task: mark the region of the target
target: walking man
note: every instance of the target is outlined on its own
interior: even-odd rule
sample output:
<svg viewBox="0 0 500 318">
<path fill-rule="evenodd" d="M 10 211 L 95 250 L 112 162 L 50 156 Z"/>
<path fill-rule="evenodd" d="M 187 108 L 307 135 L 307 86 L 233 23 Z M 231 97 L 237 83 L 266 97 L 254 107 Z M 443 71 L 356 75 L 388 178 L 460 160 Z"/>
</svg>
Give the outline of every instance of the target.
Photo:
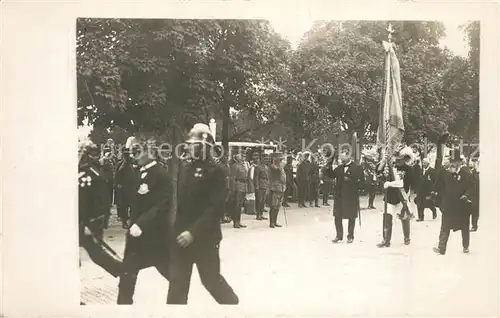
<svg viewBox="0 0 500 318">
<path fill-rule="evenodd" d="M 128 229 L 128 222 L 130 215 L 130 211 L 137 188 L 140 181 L 140 177 L 139 170 L 132 157 L 132 152 L 127 148 L 123 153 L 123 157 L 117 168 L 115 175 L 116 203 L 118 216 L 122 224 L 122 228 Z"/>
<path fill-rule="evenodd" d="M 118 304 L 132 304 L 136 283 L 140 270 L 154 266 L 163 277 L 168 280 L 169 276 L 169 260 L 168 241 L 169 237 L 168 216 L 172 193 L 172 183 L 166 171 L 157 161 L 157 149 L 150 146 L 146 149 L 137 146 L 132 150 L 140 168 L 140 184 L 136 189 L 130 214 L 130 228 L 127 232 L 123 266 L 118 288 Z"/>
<path fill-rule="evenodd" d="M 462 245 L 464 253 L 469 253 L 470 237 L 469 227 L 471 207 L 472 202 L 470 198 L 473 191 L 473 177 L 470 172 L 463 164 L 461 159 L 459 150 L 454 150 L 449 162 L 448 170 L 441 174 L 433 189 L 433 196 L 436 196 L 440 191 L 442 194 L 442 201 L 441 206 L 442 216 L 438 247 L 434 247 L 434 252 L 443 256 L 446 252 L 448 239 L 451 230 L 456 231 L 460 230 L 462 235 Z"/>
<path fill-rule="evenodd" d="M 221 274 L 220 267 L 219 247 L 222 237 L 220 222 L 221 213 L 226 197 L 225 172 L 221 167 L 213 162 L 211 155 L 211 149 L 214 145 L 214 138 L 208 125 L 202 124 L 196 124 L 189 133 L 187 142 L 195 159 L 181 167 L 179 177 L 177 215 L 170 221 L 173 226 L 175 240 L 172 241 L 170 282 L 167 300 L 167 304 L 187 304 L 193 265 L 196 264 L 201 281 L 207 290 L 219 304 L 236 305 L 240 300 Z"/>
<path fill-rule="evenodd" d="M 334 196 L 334 206 L 333 210 L 336 233 L 336 238 L 331 242 L 336 243 L 343 241 L 343 219 L 348 219 L 348 228 L 347 243 L 352 243 L 354 239 L 354 233 L 355 221 L 359 213 L 359 192 L 364 186 L 364 175 L 362 167 L 353 162 L 351 153 L 347 150 L 342 150 L 339 155 L 342 164 L 333 169 L 333 157 L 329 162 L 325 170 L 325 174 L 336 181 L 336 190 Z"/>
</svg>

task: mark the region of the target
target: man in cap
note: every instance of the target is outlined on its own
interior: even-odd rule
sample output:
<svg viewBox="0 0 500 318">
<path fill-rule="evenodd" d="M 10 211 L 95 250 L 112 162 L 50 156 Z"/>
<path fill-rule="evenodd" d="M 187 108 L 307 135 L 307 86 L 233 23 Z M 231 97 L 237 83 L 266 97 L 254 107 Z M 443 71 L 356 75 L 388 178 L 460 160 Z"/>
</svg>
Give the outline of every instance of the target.
<svg viewBox="0 0 500 318">
<path fill-rule="evenodd" d="M 313 203 L 314 203 L 314 207 L 320 207 L 319 204 L 319 194 L 320 178 L 320 174 L 318 162 L 319 162 L 318 156 L 317 152 L 311 156 L 311 158 L 309 175 L 310 185 L 310 195 L 309 199 L 310 207 L 313 207 Z"/>
<path fill-rule="evenodd" d="M 390 247 L 391 243 L 393 222 L 394 217 L 399 217 L 401 221 L 404 238 L 404 244 L 409 245 L 411 241 L 410 236 L 410 220 L 413 216 L 409 206 L 416 183 L 413 166 L 415 157 L 413 151 L 410 147 L 400 146 L 392 158 L 388 179 L 384 183 L 384 189 L 387 189 L 385 199 L 387 203 L 387 213 L 383 213 L 383 239 L 381 243 L 377 244 L 377 248 Z M 378 173 L 382 173 L 385 168 L 386 161 L 383 159 L 379 164 L 377 168 Z"/>
<path fill-rule="evenodd" d="M 282 162 L 283 154 L 279 152 L 272 153 L 272 162 L 270 166 L 270 173 L 269 173 L 271 204 L 269 215 L 269 224 L 271 228 L 282 227 L 277 222 L 278 213 L 282 203 L 284 194 L 286 189 L 286 175 L 284 170 L 282 166 Z"/>
<path fill-rule="evenodd" d="M 247 185 L 248 171 L 245 166 L 241 154 L 238 153 L 234 155 L 234 161 L 231 167 L 231 173 L 230 171 L 231 178 L 232 200 L 231 217 L 233 221 L 233 228 L 244 228 L 247 226 L 241 223 L 241 211 L 244 205 L 246 193 L 247 193 Z"/>
<path fill-rule="evenodd" d="M 416 190 L 416 195 L 415 202 L 417 206 L 418 216 L 417 222 L 420 222 L 424 220 L 424 214 L 425 208 L 429 208 L 432 212 L 433 216 L 433 220 L 437 218 L 436 208 L 431 198 L 431 194 L 432 188 L 435 182 L 436 176 L 434 169 L 430 167 L 430 163 L 428 158 L 424 158 L 422 161 L 422 172 L 419 178 L 418 186 Z"/>
<path fill-rule="evenodd" d="M 202 283 L 215 300 L 220 304 L 238 304 L 238 297 L 220 273 L 220 265 L 219 248 L 222 237 L 220 219 L 226 196 L 226 188 L 225 173 L 222 167 L 214 163 L 211 154 L 215 142 L 210 128 L 204 124 L 196 124 L 191 130 L 188 135 L 187 143 L 190 147 L 192 160 L 183 164 L 179 172 L 178 197 L 177 215 L 170 221 L 173 225 L 174 235 L 171 251 L 172 255 L 171 262 L 170 282 L 167 300 L 167 304 L 187 304 L 193 265 L 196 265 Z"/>
<path fill-rule="evenodd" d="M 102 240 L 104 225 L 104 218 L 109 209 L 107 186 L 107 182 L 99 170 L 100 166 L 98 160 L 100 156 L 98 147 L 87 138 L 79 141 L 78 185 L 79 221 L 79 246 L 85 250 L 93 262 L 115 277 L 119 275 L 121 268 L 121 261 L 111 249 L 107 248 Z"/>
<path fill-rule="evenodd" d="M 157 149 L 151 145 L 138 146 L 132 147 L 132 152 L 137 161 L 139 167 L 140 179 L 133 198 L 130 213 L 130 227 L 127 233 L 123 265 L 123 270 L 121 274 L 118 289 L 118 304 L 132 304 L 135 287 L 140 270 L 154 266 L 162 276 L 168 280 L 169 276 L 169 248 L 168 244 L 169 236 L 168 215 L 173 191 L 172 182 L 165 169 L 157 163 Z"/>
<path fill-rule="evenodd" d="M 256 220 L 267 220 L 267 218 L 263 216 L 264 211 L 266 198 L 269 191 L 269 169 L 263 161 L 263 155 L 259 153 L 255 153 L 254 160 L 256 165 L 254 169 L 254 186 L 256 197 L 256 214 L 257 212 Z"/>
<path fill-rule="evenodd" d="M 352 243 L 354 238 L 354 233 L 355 221 L 359 214 L 359 193 L 364 187 L 364 175 L 361 166 L 353 162 L 350 150 L 342 150 L 339 155 L 342 164 L 333 169 L 333 162 L 334 158 L 330 159 L 324 172 L 328 176 L 336 181 L 336 189 L 334 197 L 334 208 L 333 210 L 335 219 L 336 237 L 332 242 L 337 243 L 343 241 L 343 219 L 348 219 L 348 228 L 347 243 Z"/>
<path fill-rule="evenodd" d="M 441 201 L 442 220 L 438 246 L 433 249 L 437 254 L 444 255 L 446 251 L 450 230 L 456 231 L 460 230 L 462 235 L 462 245 L 464 253 L 469 253 L 470 237 L 470 232 L 469 227 L 471 207 L 471 197 L 474 190 L 473 177 L 469 170 L 463 165 L 463 161 L 460 157 L 460 149 L 453 150 L 452 156 L 449 159 L 448 171 L 442 172 L 434 185 L 432 195 L 435 196 L 441 192 L 442 202 Z"/>
</svg>

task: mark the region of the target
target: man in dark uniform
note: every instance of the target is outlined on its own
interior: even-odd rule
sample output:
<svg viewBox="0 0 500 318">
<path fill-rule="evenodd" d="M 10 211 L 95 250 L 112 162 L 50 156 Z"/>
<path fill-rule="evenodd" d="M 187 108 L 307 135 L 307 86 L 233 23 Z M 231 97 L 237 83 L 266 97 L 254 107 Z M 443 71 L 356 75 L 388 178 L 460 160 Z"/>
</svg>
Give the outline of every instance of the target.
<svg viewBox="0 0 500 318">
<path fill-rule="evenodd" d="M 376 195 L 376 191 L 378 184 L 377 174 L 376 173 L 374 160 L 366 156 L 362 158 L 364 162 L 363 162 L 366 184 L 366 190 L 369 196 L 368 203 L 368 209 L 375 209 L 374 204 L 374 200 Z"/>
<path fill-rule="evenodd" d="M 437 254 L 444 255 L 446 251 L 450 230 L 456 231 L 460 230 L 462 235 L 462 245 L 464 253 L 469 253 L 470 237 L 469 227 L 471 207 L 471 202 L 470 198 L 473 191 L 473 177 L 468 169 L 462 165 L 459 150 L 454 150 L 449 162 L 449 168 L 445 173 L 441 173 L 433 188 L 433 196 L 436 196 L 440 191 L 442 194 L 441 206 L 442 216 L 438 247 L 433 249 Z"/>
<path fill-rule="evenodd" d="M 237 296 L 221 274 L 220 269 L 219 247 L 222 237 L 220 222 L 220 216 L 226 195 L 225 175 L 223 169 L 213 162 L 210 153 L 215 141 L 210 128 L 204 124 L 196 124 L 189 133 L 187 142 L 191 147 L 191 152 L 195 159 L 189 163 L 182 165 L 179 176 L 177 215 L 171 220 L 175 238 L 172 243 L 172 257 L 170 282 L 167 300 L 167 304 L 187 304 L 193 265 L 196 264 L 201 281 L 207 290 L 219 304 L 238 304 L 239 300 Z"/>
<path fill-rule="evenodd" d="M 292 163 L 293 159 L 292 156 L 287 156 L 286 161 L 287 159 L 286 165 L 285 163 L 284 169 L 286 177 L 286 188 L 283 201 L 283 206 L 286 207 L 291 207 L 288 203 L 289 198 L 291 196 L 293 200 L 294 183 L 293 172 L 293 167 Z"/>
<path fill-rule="evenodd" d="M 114 199 L 114 159 L 111 146 L 107 145 L 103 148 L 103 152 L 101 158 L 99 159 L 100 167 L 99 171 L 102 175 L 106 181 L 106 187 L 108 202 L 108 211 L 105 216 L 104 225 L 105 229 L 107 229 L 109 224 L 109 220 Z"/>
<path fill-rule="evenodd" d="M 471 203 L 471 219 L 472 221 L 471 232 L 476 232 L 478 228 L 479 210 L 479 190 L 480 186 L 479 171 L 479 162 L 475 162 L 471 161 L 470 167 L 472 176 L 473 186 L 470 197 Z"/>
<path fill-rule="evenodd" d="M 231 167 L 231 179 L 232 199 L 231 217 L 233 221 L 233 228 L 244 228 L 247 226 L 241 223 L 241 211 L 244 205 L 247 188 L 247 184 L 248 172 L 244 164 L 241 154 L 235 154 L 234 159 L 235 159 Z"/>
<path fill-rule="evenodd" d="M 320 172 L 320 179 L 321 185 L 323 206 L 331 206 L 328 202 L 329 198 L 330 193 L 331 195 L 333 183 L 331 178 L 325 174 L 325 171 L 327 167 L 327 162 L 321 167 Z M 327 158 L 331 158 L 332 154 L 330 151 L 325 154 L 326 159 Z"/>
<path fill-rule="evenodd" d="M 310 192 L 310 187 L 309 176 L 310 170 L 309 157 L 310 153 L 305 152 L 300 159 L 301 160 L 297 168 L 297 179 L 299 194 L 299 198 L 298 207 L 306 207 L 305 201 L 309 201 L 308 200 Z"/>
<path fill-rule="evenodd" d="M 119 164 L 115 174 L 116 202 L 118 216 L 122 222 L 122 226 L 124 229 L 128 229 L 128 222 L 130 214 L 130 209 L 132 205 L 132 200 L 135 196 L 135 194 L 139 181 L 139 169 L 134 161 L 130 150 L 126 149 L 123 153 L 123 158 Z"/>
<path fill-rule="evenodd" d="M 385 199 L 387 203 L 387 213 L 383 213 L 383 239 L 381 243 L 377 244 L 378 248 L 390 247 L 392 235 L 393 219 L 397 216 L 401 221 L 405 245 L 409 245 L 411 241 L 410 234 L 410 219 L 414 216 L 410 209 L 411 201 L 416 183 L 415 172 L 413 164 L 415 159 L 412 148 L 401 145 L 392 158 L 391 169 L 387 181 L 384 182 L 384 189 L 387 189 Z M 376 169 L 381 174 L 385 168 L 385 160 L 382 160 Z"/>
<path fill-rule="evenodd" d="M 275 152 L 272 156 L 272 162 L 270 166 L 270 172 L 269 176 L 270 186 L 271 205 L 269 218 L 270 222 L 270 227 L 273 228 L 282 227 L 277 223 L 277 219 L 282 202 L 286 187 L 286 175 L 284 170 L 282 167 L 282 158 L 283 154 L 279 152 Z"/>
<path fill-rule="evenodd" d="M 262 160 L 262 155 L 254 157 L 255 162 L 256 166 L 254 170 L 254 186 L 256 197 L 256 206 L 257 220 L 267 220 L 267 218 L 263 216 L 265 206 L 265 202 L 269 188 L 269 170 L 266 164 Z"/>
<path fill-rule="evenodd" d="M 146 147 L 136 147 L 132 150 L 140 168 L 140 185 L 136 188 L 130 213 L 130 228 L 127 233 L 123 264 L 123 270 L 121 274 L 118 289 L 117 304 L 132 304 L 137 278 L 140 270 L 151 266 L 155 267 L 162 276 L 168 280 L 169 276 L 169 252 L 168 248 L 169 230 L 168 215 L 173 191 L 172 182 L 167 172 L 156 160 L 157 150 L 150 145 Z"/>
<path fill-rule="evenodd" d="M 354 237 L 354 233 L 355 221 L 359 213 L 359 192 L 364 186 L 364 175 L 363 170 L 360 166 L 353 162 L 349 151 L 343 149 L 339 156 L 342 164 L 333 169 L 333 158 L 328 162 L 324 173 L 336 181 L 336 190 L 334 196 L 334 212 L 336 232 L 336 238 L 331 242 L 337 243 L 343 240 L 343 219 L 349 219 L 348 228 L 347 242 L 352 244 Z"/>
<path fill-rule="evenodd" d="M 319 169 L 318 160 L 315 153 L 315 155 L 311 156 L 310 169 L 309 173 L 310 187 L 310 193 L 309 200 L 310 207 L 313 207 L 313 203 L 314 203 L 314 207 L 320 207 L 319 204 L 319 188 L 320 184 Z"/>
<path fill-rule="evenodd" d="M 100 164 L 98 163 L 99 155 L 99 150 L 90 140 L 86 139 L 79 142 L 79 154 L 80 158 L 78 166 L 79 210 L 79 246 L 87 252 L 91 260 L 110 274 L 115 277 L 119 275 L 121 268 L 121 262 L 116 253 L 112 250 L 102 241 L 104 225 L 104 219 L 109 207 L 107 185 L 107 180 L 105 180 L 99 171 Z"/>
<path fill-rule="evenodd" d="M 433 216 L 433 220 L 437 218 L 436 208 L 431 198 L 432 188 L 435 182 L 436 175 L 434 169 L 430 166 L 429 159 L 425 158 L 422 161 L 422 171 L 417 178 L 419 179 L 416 191 L 416 195 L 415 202 L 417 206 L 418 216 L 417 222 L 420 222 L 424 220 L 424 214 L 425 208 L 429 208 L 432 212 Z"/>
</svg>

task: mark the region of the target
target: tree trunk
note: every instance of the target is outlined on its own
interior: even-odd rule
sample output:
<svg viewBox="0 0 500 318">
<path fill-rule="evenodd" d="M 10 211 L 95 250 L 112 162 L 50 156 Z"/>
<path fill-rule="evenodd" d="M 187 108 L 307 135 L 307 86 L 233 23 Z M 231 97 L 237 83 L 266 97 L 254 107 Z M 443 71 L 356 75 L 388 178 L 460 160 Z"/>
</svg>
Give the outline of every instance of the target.
<svg viewBox="0 0 500 318">
<path fill-rule="evenodd" d="M 446 143 L 448 137 L 447 133 L 439 138 L 436 144 L 437 150 L 436 148 L 436 153 L 435 170 L 438 171 L 442 167 L 443 155 L 443 150 L 444 146 Z"/>
<path fill-rule="evenodd" d="M 230 116 L 230 107 L 226 100 L 225 100 L 222 106 L 222 123 L 221 138 L 224 156 L 225 159 L 229 159 L 228 158 L 229 145 L 228 147 L 229 140 L 229 127 L 231 119 Z"/>
</svg>

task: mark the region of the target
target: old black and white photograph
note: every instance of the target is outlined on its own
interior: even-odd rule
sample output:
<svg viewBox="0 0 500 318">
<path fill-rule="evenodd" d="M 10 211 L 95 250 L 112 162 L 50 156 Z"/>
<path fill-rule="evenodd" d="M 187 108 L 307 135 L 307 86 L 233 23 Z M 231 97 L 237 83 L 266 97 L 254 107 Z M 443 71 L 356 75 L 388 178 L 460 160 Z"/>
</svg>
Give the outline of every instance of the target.
<svg viewBox="0 0 500 318">
<path fill-rule="evenodd" d="M 242 305 L 267 309 L 278 314 L 306 313 L 310 316 L 493 316 L 498 308 L 498 283 L 482 266 L 495 260 L 496 225 L 483 220 L 483 214 L 496 213 L 479 205 L 480 156 L 479 137 L 480 21 L 373 20 L 132 19 L 80 17 L 76 22 L 77 109 L 78 137 L 78 223 L 80 255 L 80 305 Z"/>
</svg>

